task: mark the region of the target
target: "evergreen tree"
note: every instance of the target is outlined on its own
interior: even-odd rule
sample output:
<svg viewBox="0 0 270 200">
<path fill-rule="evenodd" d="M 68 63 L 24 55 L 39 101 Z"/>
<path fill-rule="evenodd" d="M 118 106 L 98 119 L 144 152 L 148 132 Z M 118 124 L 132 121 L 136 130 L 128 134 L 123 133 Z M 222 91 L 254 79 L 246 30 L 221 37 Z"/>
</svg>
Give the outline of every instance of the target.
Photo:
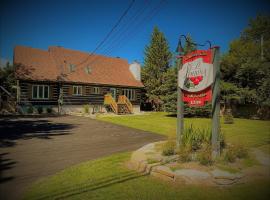
<svg viewBox="0 0 270 200">
<path fill-rule="evenodd" d="M 149 45 L 145 49 L 144 67 L 142 69 L 142 80 L 145 86 L 146 91 L 146 95 L 148 99 L 153 105 L 155 110 L 160 111 L 162 108 L 162 96 L 166 95 L 163 91 L 161 87 L 165 82 L 164 79 L 164 75 L 168 69 L 170 64 L 170 60 L 172 56 L 169 47 L 168 43 L 163 33 L 159 31 L 158 27 L 155 27 L 151 36 L 151 40 Z"/>
<path fill-rule="evenodd" d="M 161 87 L 162 93 L 166 95 L 164 95 L 160 98 L 163 102 L 163 110 L 167 112 L 176 113 L 177 94 L 177 71 L 178 71 L 176 66 L 169 68 L 165 74 L 164 75 L 164 83 Z"/>
<path fill-rule="evenodd" d="M 12 86 L 15 85 L 15 68 L 14 66 L 9 64 L 9 62 L 7 62 L 5 67 L 1 68 L 0 66 L 0 85 L 4 86 L 5 88 L 6 89 L 11 92 L 12 90 Z"/>
<path fill-rule="evenodd" d="M 258 113 L 261 112 L 263 117 L 270 117 L 270 89 L 269 91 L 270 83 L 270 16 L 264 16 L 258 15 L 255 19 L 251 19 L 247 28 L 242 33 L 239 39 L 233 40 L 230 45 L 229 52 L 223 56 L 221 64 L 222 79 L 223 79 L 221 90 L 223 99 L 226 102 L 228 106 L 232 103 L 245 104 L 252 104 L 258 106 Z M 263 45 L 260 43 L 263 36 Z"/>
<path fill-rule="evenodd" d="M 163 93 L 167 95 L 162 96 L 163 106 L 163 110 L 167 112 L 176 113 L 177 109 L 177 75 L 179 67 L 180 61 L 182 60 L 178 59 L 175 62 L 174 67 L 171 67 L 164 75 L 164 83 L 161 88 Z M 185 55 L 195 50 L 196 50 L 196 46 L 193 41 L 190 35 L 187 35 L 187 41 L 185 41 L 185 44 L 183 48 L 183 54 Z M 197 108 L 193 108 L 191 109 L 195 109 Z"/>
<path fill-rule="evenodd" d="M 186 41 L 183 49 L 184 55 L 185 55 L 197 49 L 197 48 L 193 40 L 190 35 L 189 33 L 187 36 L 187 41 Z"/>
</svg>

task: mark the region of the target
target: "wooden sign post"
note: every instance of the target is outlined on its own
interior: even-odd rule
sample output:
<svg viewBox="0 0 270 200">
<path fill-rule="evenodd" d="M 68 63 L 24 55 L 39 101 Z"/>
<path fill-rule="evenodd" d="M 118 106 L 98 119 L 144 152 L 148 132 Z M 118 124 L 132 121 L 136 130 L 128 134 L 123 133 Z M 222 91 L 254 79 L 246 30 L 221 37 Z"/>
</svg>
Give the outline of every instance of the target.
<svg viewBox="0 0 270 200">
<path fill-rule="evenodd" d="M 179 86 L 179 84 L 177 84 L 177 124 L 176 145 L 177 149 L 179 149 L 181 144 L 181 137 L 183 133 L 184 129 L 184 106 L 182 90 Z M 178 71 L 181 70 L 182 66 L 182 60 L 180 60 L 179 63 L 178 67 Z M 179 77 L 179 72 L 178 75 Z"/>
<path fill-rule="evenodd" d="M 178 149 L 180 148 L 181 144 L 181 138 L 183 134 L 184 128 L 184 101 L 188 102 L 188 106 L 203 106 L 205 102 L 213 100 L 212 101 L 212 158 L 214 158 L 220 154 L 219 132 L 220 130 L 219 114 L 220 110 L 220 77 L 219 54 L 219 47 L 215 47 L 207 50 L 196 50 L 184 56 L 180 57 L 178 72 L 177 99 L 177 140 L 176 144 Z"/>
<path fill-rule="evenodd" d="M 212 87 L 212 91 L 213 95 L 212 98 L 212 158 L 215 158 L 220 155 L 220 144 L 219 140 L 220 128 L 220 116 L 219 118 L 220 112 L 220 70 L 219 51 L 219 47 L 214 47 L 213 49 L 212 47 L 213 65 L 213 75 L 214 79 Z"/>
</svg>

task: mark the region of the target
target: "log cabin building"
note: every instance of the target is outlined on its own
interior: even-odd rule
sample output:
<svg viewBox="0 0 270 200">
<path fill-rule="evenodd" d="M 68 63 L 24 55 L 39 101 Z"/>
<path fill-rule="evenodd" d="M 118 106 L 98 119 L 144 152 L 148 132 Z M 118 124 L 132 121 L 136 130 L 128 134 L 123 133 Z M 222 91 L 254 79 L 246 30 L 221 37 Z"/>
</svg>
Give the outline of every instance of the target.
<svg viewBox="0 0 270 200">
<path fill-rule="evenodd" d="M 60 105 L 62 112 L 66 113 L 71 112 L 83 112 L 84 105 L 89 105 L 91 112 L 101 112 L 112 111 L 119 114 L 140 112 L 141 94 L 144 86 L 141 81 L 140 68 L 140 64 L 136 62 L 129 64 L 127 60 L 120 58 L 115 58 L 98 55 L 90 55 L 86 53 L 57 46 L 49 47 L 47 51 L 39 49 L 21 46 L 16 46 L 14 50 L 14 58 L 13 62 L 16 67 L 16 71 L 15 75 L 17 82 L 17 102 L 23 112 L 26 112 L 27 108 L 32 107 L 36 108 L 41 107 L 46 108 L 51 107 L 54 111 L 58 110 Z"/>
</svg>

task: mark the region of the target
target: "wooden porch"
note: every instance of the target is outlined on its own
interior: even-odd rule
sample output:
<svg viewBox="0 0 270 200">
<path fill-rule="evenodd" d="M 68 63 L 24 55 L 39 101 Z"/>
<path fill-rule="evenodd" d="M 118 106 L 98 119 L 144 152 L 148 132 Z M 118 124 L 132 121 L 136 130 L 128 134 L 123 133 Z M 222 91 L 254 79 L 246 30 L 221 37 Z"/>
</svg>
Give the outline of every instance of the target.
<svg viewBox="0 0 270 200">
<path fill-rule="evenodd" d="M 104 97 L 104 105 L 109 107 L 115 114 L 121 115 L 128 114 L 132 114 L 133 112 L 133 108 L 131 103 L 128 98 L 124 95 L 119 95 L 117 103 L 115 100 L 112 96 L 111 94 L 106 94 Z"/>
</svg>

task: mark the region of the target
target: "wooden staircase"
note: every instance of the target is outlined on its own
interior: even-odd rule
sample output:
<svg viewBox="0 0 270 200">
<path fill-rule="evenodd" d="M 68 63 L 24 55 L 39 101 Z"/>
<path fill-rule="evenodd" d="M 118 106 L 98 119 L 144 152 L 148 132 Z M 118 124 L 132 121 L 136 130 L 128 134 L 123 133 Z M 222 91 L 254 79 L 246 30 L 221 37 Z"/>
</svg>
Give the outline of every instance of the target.
<svg viewBox="0 0 270 200">
<path fill-rule="evenodd" d="M 114 99 L 111 95 L 112 94 L 108 94 L 104 96 L 104 105 L 108 107 L 116 114 L 121 115 L 128 114 L 132 114 L 133 112 L 132 104 L 131 103 L 128 98 L 124 95 L 120 95 L 117 102 Z"/>
</svg>

